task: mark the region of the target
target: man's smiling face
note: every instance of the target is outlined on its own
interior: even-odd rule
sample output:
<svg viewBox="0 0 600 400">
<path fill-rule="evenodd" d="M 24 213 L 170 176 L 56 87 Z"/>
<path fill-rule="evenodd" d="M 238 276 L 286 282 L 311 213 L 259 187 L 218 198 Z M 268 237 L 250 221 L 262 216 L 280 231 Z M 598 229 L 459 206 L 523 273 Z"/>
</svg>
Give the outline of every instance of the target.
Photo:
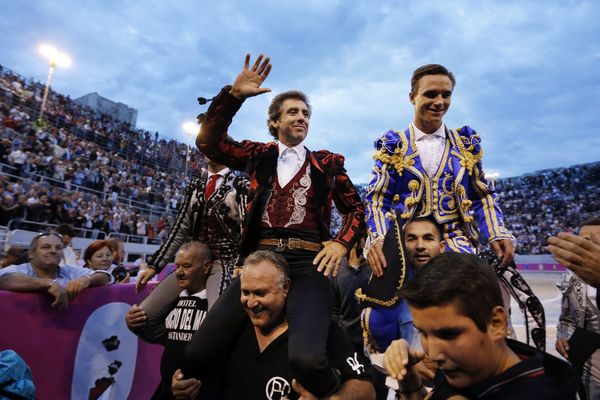
<svg viewBox="0 0 600 400">
<path fill-rule="evenodd" d="M 308 107 L 304 101 L 296 99 L 290 98 L 283 101 L 279 118 L 270 122 L 273 128 L 277 129 L 279 141 L 289 147 L 295 146 L 303 142 L 307 135 L 309 126 L 310 113 Z"/>
<path fill-rule="evenodd" d="M 414 105 L 415 111 L 414 121 L 416 126 L 425 133 L 433 133 L 441 126 L 443 117 L 450 107 L 453 88 L 452 82 L 448 76 L 444 75 L 425 75 L 419 79 L 416 93 L 410 93 L 410 102 Z"/>
<path fill-rule="evenodd" d="M 253 325 L 257 328 L 263 330 L 268 330 L 276 324 L 280 319 L 284 309 L 289 286 L 288 282 L 281 282 L 280 273 L 275 265 L 268 260 L 264 260 L 255 265 L 245 266 L 241 278 L 241 302 L 245 310 L 249 316 Z"/>
</svg>

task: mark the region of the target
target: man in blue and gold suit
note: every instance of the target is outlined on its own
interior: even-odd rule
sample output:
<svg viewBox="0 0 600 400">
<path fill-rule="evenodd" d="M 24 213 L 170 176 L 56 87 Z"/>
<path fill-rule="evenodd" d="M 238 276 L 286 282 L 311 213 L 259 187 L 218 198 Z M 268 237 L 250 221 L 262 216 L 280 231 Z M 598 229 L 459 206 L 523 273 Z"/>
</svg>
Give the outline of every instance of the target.
<svg viewBox="0 0 600 400">
<path fill-rule="evenodd" d="M 382 276 L 387 263 L 382 251 L 384 238 L 390 226 L 390 221 L 394 214 L 403 229 L 413 218 L 430 217 L 442 226 L 447 251 L 466 253 L 475 253 L 477 244 L 489 242 L 493 250 L 505 266 L 513 259 L 514 253 L 513 237 L 504 226 L 503 215 L 495 200 L 495 196 L 485 179 L 481 161 L 483 155 L 479 135 L 468 126 L 452 130 L 447 128 L 443 122 L 443 117 L 450 107 L 455 80 L 451 72 L 441 65 L 429 64 L 419 68 L 413 73 L 409 98 L 415 109 L 414 120 L 405 131 L 390 130 L 375 142 L 374 164 L 371 181 L 367 193 L 367 220 L 369 235 L 367 246 L 367 257 L 376 276 Z"/>
</svg>

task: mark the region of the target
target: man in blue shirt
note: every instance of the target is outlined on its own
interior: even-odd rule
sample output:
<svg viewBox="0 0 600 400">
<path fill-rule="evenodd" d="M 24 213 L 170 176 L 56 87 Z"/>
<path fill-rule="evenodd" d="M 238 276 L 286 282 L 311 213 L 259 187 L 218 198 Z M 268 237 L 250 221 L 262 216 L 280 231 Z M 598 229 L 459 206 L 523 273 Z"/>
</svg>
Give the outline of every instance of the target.
<svg viewBox="0 0 600 400">
<path fill-rule="evenodd" d="M 59 235 L 54 233 L 36 235 L 30 244 L 29 253 L 30 262 L 11 266 L 0 270 L 0 289 L 23 292 L 46 292 L 53 297 L 52 308 L 63 309 L 68 306 L 68 302 L 88 287 L 105 285 L 111 281 L 111 275 L 105 271 L 97 271 L 76 266 L 59 266 L 62 256 L 64 245 Z"/>
</svg>

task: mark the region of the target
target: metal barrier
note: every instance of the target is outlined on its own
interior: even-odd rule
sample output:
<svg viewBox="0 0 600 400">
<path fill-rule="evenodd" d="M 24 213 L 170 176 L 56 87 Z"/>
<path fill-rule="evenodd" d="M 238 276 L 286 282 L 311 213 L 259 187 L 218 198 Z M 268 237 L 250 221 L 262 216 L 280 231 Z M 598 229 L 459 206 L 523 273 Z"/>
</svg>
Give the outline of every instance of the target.
<svg viewBox="0 0 600 400">
<path fill-rule="evenodd" d="M 70 191 L 65 188 L 64 182 L 44 175 L 36 174 L 31 174 L 26 178 L 13 174 L 15 168 L 6 164 L 0 163 L 0 174 L 8 176 L 14 180 L 20 180 L 21 182 L 40 183 L 47 182 L 55 189 L 68 194 L 72 192 L 78 192 L 85 193 L 97 196 L 104 201 L 112 197 L 110 194 L 87 187 L 74 184 L 70 184 Z M 127 198 L 118 196 L 116 201 L 121 204 L 135 209 L 144 214 L 156 217 L 160 217 L 167 213 L 172 213 L 175 211 L 170 208 L 161 206 L 155 206 Z M 37 180 L 32 179 L 37 177 Z"/>
<path fill-rule="evenodd" d="M 59 225 L 50 223 L 31 221 L 23 219 L 13 219 L 8 222 L 7 229 L 8 231 L 17 230 L 24 230 L 25 227 L 30 229 L 25 229 L 36 233 L 45 232 L 52 228 L 55 228 Z M 92 230 L 78 227 L 71 227 L 76 232 L 78 237 L 86 238 L 94 240 L 100 240 L 106 238 L 105 232 L 97 229 Z"/>
<path fill-rule="evenodd" d="M 46 231 L 57 225 L 51 224 L 43 224 L 32 222 L 40 227 L 40 230 L 15 229 L 11 229 L 7 227 L 0 227 L 0 232 L 5 229 L 5 237 L 3 245 L 5 250 L 11 246 L 15 246 L 24 248 L 28 248 L 32 239 L 42 231 Z M 125 262 L 128 262 L 131 257 L 144 257 L 154 254 L 159 248 L 158 244 L 143 243 L 129 242 L 125 242 Z M 104 232 L 100 232 L 103 237 L 73 237 L 72 244 L 73 249 L 81 253 L 93 242 L 100 239 L 105 239 Z M 117 234 L 108 238 L 115 237 L 121 239 Z M 83 229 L 83 231 L 90 232 L 90 230 Z M 136 236 L 134 235 L 124 235 L 127 236 Z M 78 228 L 73 229 L 77 231 Z"/>
<path fill-rule="evenodd" d="M 8 249 L 7 243 L 9 232 L 8 227 L 4 226 L 0 226 L 0 248 L 4 250 L 4 251 Z"/>
<path fill-rule="evenodd" d="M 127 243 L 133 243 L 148 244 L 148 241 L 154 239 L 151 239 L 146 236 L 119 233 L 115 232 L 111 232 L 110 234 L 109 232 L 108 238 L 114 238 L 119 239 Z"/>
</svg>

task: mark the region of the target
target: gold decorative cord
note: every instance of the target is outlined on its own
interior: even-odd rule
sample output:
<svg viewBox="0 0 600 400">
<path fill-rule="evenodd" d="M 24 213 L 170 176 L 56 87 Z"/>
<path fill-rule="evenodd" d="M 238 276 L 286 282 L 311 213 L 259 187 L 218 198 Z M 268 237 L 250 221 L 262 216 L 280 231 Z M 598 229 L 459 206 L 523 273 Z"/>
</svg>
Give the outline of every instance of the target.
<svg viewBox="0 0 600 400">
<path fill-rule="evenodd" d="M 478 153 L 474 154 L 475 149 L 475 145 L 474 140 L 479 140 L 479 135 L 473 135 L 469 138 L 470 137 L 463 137 L 458 133 L 458 129 L 454 129 L 457 138 L 456 143 L 459 149 L 461 156 L 460 165 L 468 171 L 469 175 L 473 175 L 473 168 L 482 160 L 483 154 L 483 149 L 480 148 Z"/>
<path fill-rule="evenodd" d="M 387 300 L 382 300 L 371 297 L 363 293 L 362 288 L 358 288 L 355 292 L 355 296 L 358 302 L 370 302 L 370 303 L 385 307 L 391 307 L 396 304 L 400 297 L 396 294 L 391 299 Z M 402 262 L 401 271 L 401 275 L 397 286 L 396 287 L 397 290 L 403 286 L 406 276 L 406 263 L 404 250 L 402 244 L 400 232 L 400 228 L 398 223 L 397 218 L 393 218 L 394 225 L 396 229 L 395 230 L 396 241 Z"/>
</svg>

